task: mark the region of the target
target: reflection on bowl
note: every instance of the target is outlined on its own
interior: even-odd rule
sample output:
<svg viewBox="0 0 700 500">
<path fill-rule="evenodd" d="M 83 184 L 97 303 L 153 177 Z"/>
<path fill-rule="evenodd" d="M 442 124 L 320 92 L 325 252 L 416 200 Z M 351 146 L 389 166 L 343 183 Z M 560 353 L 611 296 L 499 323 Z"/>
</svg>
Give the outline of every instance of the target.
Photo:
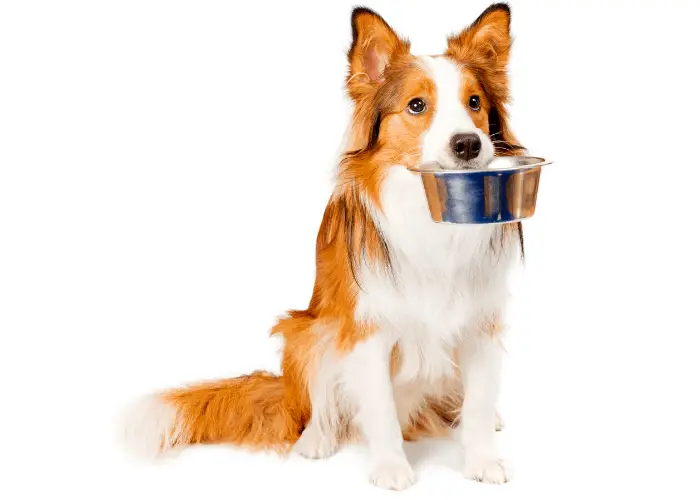
<svg viewBox="0 0 700 500">
<path fill-rule="evenodd" d="M 535 211 L 541 167 L 552 163 L 542 158 L 526 156 L 508 156 L 496 158 L 483 169 L 471 169 L 453 170 L 443 169 L 438 163 L 428 163 L 409 168 L 421 175 L 432 219 L 436 222 L 449 223 L 481 224 L 513 222 L 531 217 Z"/>
</svg>

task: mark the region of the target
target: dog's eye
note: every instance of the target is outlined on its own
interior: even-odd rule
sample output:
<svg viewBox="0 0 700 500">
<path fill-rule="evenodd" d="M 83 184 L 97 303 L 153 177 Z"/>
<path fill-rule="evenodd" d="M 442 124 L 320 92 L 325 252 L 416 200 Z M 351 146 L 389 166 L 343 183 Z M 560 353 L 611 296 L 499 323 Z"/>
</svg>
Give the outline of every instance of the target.
<svg viewBox="0 0 700 500">
<path fill-rule="evenodd" d="M 409 113 L 414 114 L 420 114 L 424 112 L 426 108 L 426 103 L 422 99 L 418 98 L 413 98 L 408 104 L 407 109 Z"/>
<path fill-rule="evenodd" d="M 475 95 L 474 95 L 469 98 L 469 102 L 468 104 L 470 109 L 474 111 L 478 111 L 481 109 L 481 105 L 479 96 Z"/>
</svg>

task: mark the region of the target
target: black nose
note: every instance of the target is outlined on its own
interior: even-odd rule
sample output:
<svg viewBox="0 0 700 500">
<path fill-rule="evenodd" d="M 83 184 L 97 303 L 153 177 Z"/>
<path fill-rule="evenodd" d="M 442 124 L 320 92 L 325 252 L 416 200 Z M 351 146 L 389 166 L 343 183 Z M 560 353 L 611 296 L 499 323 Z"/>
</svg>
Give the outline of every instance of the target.
<svg viewBox="0 0 700 500">
<path fill-rule="evenodd" d="M 450 144 L 453 153 L 456 158 L 460 160 L 467 161 L 476 157 L 477 157 L 481 149 L 481 142 L 479 136 L 475 133 L 463 133 L 459 134 L 455 134 L 451 139 Z"/>
</svg>

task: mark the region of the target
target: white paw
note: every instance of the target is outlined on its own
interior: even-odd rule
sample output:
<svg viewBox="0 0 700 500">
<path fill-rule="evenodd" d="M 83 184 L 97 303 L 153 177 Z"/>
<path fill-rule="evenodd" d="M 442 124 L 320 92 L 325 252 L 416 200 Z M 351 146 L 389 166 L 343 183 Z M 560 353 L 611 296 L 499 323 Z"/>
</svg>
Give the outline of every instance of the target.
<svg viewBox="0 0 700 500">
<path fill-rule="evenodd" d="M 396 490 L 402 490 L 410 486 L 415 480 L 415 476 L 413 471 L 405 456 L 399 455 L 385 458 L 375 461 L 372 467 L 370 475 L 370 481 L 377 486 L 385 489 Z"/>
<path fill-rule="evenodd" d="M 337 449 L 337 438 L 329 432 L 324 433 L 317 425 L 311 425 L 305 428 L 298 441 L 295 443 L 293 448 L 296 453 L 310 459 L 325 458 L 331 456 Z"/>
<path fill-rule="evenodd" d="M 512 469 L 508 462 L 499 458 L 467 458 L 465 466 L 464 473 L 467 478 L 486 483 L 497 484 L 503 484 L 509 481 L 512 477 Z"/>
</svg>

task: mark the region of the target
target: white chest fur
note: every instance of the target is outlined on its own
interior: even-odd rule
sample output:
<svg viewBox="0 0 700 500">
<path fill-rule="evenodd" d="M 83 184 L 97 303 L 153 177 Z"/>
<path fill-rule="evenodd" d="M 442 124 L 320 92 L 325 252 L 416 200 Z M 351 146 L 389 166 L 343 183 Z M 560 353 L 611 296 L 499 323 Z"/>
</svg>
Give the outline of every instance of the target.
<svg viewBox="0 0 700 500">
<path fill-rule="evenodd" d="M 498 226 L 435 224 L 431 219 L 420 178 L 402 166 L 391 168 L 382 186 L 382 212 L 374 215 L 392 251 L 393 278 L 365 267 L 361 273 L 362 289 L 358 297 L 356 316 L 360 319 L 373 321 L 390 343 L 398 342 L 402 355 L 402 366 L 396 380 L 434 380 L 454 372 L 453 348 L 481 317 L 498 313 L 507 299 L 506 279 L 509 266 L 517 252 L 513 244 L 493 250 L 490 245 Z"/>
</svg>

